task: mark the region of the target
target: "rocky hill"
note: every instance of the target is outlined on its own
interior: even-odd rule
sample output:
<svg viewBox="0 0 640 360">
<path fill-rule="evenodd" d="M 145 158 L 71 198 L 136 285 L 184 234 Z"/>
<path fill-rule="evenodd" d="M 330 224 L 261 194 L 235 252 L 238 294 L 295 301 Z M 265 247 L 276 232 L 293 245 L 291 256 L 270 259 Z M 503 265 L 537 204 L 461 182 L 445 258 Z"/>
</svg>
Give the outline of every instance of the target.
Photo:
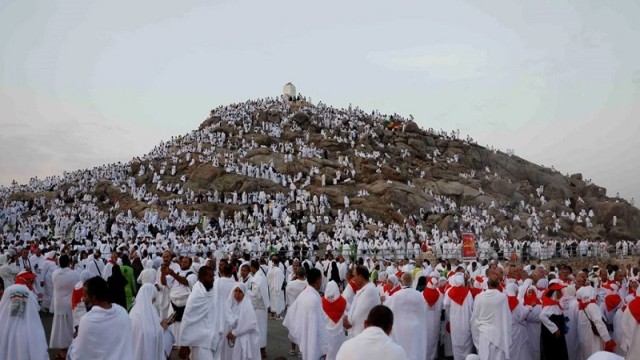
<svg viewBox="0 0 640 360">
<path fill-rule="evenodd" d="M 330 231 L 338 212 L 357 210 L 373 221 L 363 224 L 373 233 L 381 223 L 420 225 L 429 233 L 434 228 L 444 231 L 475 229 L 486 238 L 521 239 L 525 238 L 634 239 L 640 237 L 640 211 L 623 200 L 606 197 L 606 189 L 584 180 L 581 174 L 566 176 L 513 155 L 479 146 L 470 139 L 459 139 L 455 134 L 422 129 L 412 120 L 399 117 L 365 113 L 357 109 L 335 109 L 326 105 L 265 99 L 216 108 L 197 130 L 161 143 L 150 153 L 125 164 L 117 164 L 69 174 L 66 178 L 32 183 L 30 187 L 16 185 L 4 191 L 9 200 L 29 200 L 43 195 L 48 198 L 62 197 L 67 202 L 81 201 L 83 192 L 96 197 L 102 210 L 115 212 L 131 210 L 135 216 L 142 216 L 147 209 L 156 209 L 161 216 L 169 216 L 171 204 L 188 211 L 197 211 L 215 220 L 222 210 L 227 217 L 253 205 L 230 200 L 255 192 L 290 194 L 293 188 L 309 191 L 309 197 L 326 195 L 330 207 L 324 214 L 332 220 L 318 229 Z M 313 215 L 311 210 L 292 201 L 287 206 L 301 216 Z M 89 179 L 89 186 L 77 183 Z"/>
</svg>

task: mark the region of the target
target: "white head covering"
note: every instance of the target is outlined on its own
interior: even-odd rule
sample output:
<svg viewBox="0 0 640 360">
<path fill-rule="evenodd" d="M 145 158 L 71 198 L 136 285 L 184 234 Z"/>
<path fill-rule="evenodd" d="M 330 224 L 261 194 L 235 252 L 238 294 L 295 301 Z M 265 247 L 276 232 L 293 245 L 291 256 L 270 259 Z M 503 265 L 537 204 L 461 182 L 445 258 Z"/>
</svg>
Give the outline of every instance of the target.
<svg viewBox="0 0 640 360">
<path fill-rule="evenodd" d="M 389 276 L 388 280 L 392 283 L 394 287 L 399 285 L 399 283 L 398 278 L 394 275 L 389 275 Z"/>
<path fill-rule="evenodd" d="M 144 268 L 147 269 L 153 269 L 154 264 L 153 260 L 149 259 L 144 262 Z"/>
<path fill-rule="evenodd" d="M 235 335 L 242 334 L 235 339 L 235 346 L 239 346 L 241 350 L 240 358 L 244 359 L 253 358 L 259 355 L 259 336 L 257 319 L 250 297 L 247 293 L 247 289 L 245 283 L 237 283 L 233 288 L 228 298 L 227 302 L 231 310 L 232 319 L 231 332 Z M 243 292 L 245 296 L 241 302 L 236 301 L 234 294 L 237 288 Z"/>
<path fill-rule="evenodd" d="M 549 281 L 545 278 L 540 278 L 536 284 L 536 287 L 539 289 L 547 289 L 548 285 L 549 285 Z"/>
<path fill-rule="evenodd" d="M 5 265 L 7 262 L 7 255 L 5 254 L 1 254 L 0 257 L 0 266 Z"/>
<path fill-rule="evenodd" d="M 460 273 L 458 273 L 454 275 L 449 279 L 449 284 L 454 287 L 464 286 L 464 276 Z"/>
<path fill-rule="evenodd" d="M 38 313 L 39 309 L 35 294 L 25 285 L 17 284 L 7 287 L 0 302 L 0 353 L 6 359 L 47 359 L 48 355 L 47 351 L 48 347 L 43 326 Z"/>
<path fill-rule="evenodd" d="M 134 358 L 164 358 L 164 341 L 163 343 L 164 331 L 160 324 L 160 319 L 156 308 L 153 304 L 153 301 L 159 292 L 153 284 L 143 284 L 139 290 L 135 299 L 135 303 L 131 310 L 129 315 L 131 319 L 134 350 Z M 154 357 L 147 354 L 156 354 Z"/>
<path fill-rule="evenodd" d="M 340 297 L 340 292 L 338 286 L 336 282 L 332 280 L 328 282 L 325 288 L 324 296 L 329 302 L 333 302 Z"/>
<path fill-rule="evenodd" d="M 518 291 L 518 286 L 514 283 L 508 283 L 505 288 L 505 292 L 507 296 L 516 296 Z"/>
<path fill-rule="evenodd" d="M 581 288 L 577 291 L 576 296 L 579 300 L 585 302 L 594 300 L 596 297 L 596 293 L 595 289 L 591 286 L 586 286 Z"/>
<path fill-rule="evenodd" d="M 434 277 L 431 277 L 427 282 L 426 287 L 432 289 L 436 289 L 438 284 L 438 278 Z"/>
</svg>

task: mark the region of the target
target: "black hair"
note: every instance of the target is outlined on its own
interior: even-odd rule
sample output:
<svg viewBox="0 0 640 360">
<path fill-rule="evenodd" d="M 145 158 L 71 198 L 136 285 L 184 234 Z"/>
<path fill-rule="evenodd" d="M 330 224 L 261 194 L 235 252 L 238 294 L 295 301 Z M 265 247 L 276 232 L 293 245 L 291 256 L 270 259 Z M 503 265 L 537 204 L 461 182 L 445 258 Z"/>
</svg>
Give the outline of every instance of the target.
<svg viewBox="0 0 640 360">
<path fill-rule="evenodd" d="M 367 322 L 368 326 L 373 326 L 381 328 L 384 331 L 388 333 L 392 328 L 394 319 L 393 312 L 387 307 L 383 305 L 377 305 L 370 310 L 367 318 Z"/>
<path fill-rule="evenodd" d="M 59 260 L 59 264 L 61 268 L 66 268 L 70 266 L 71 260 L 69 256 L 65 254 L 65 255 L 60 256 Z"/>
<path fill-rule="evenodd" d="M 198 278 L 201 278 L 207 275 L 207 272 L 211 271 L 212 273 L 214 270 L 214 269 L 210 267 L 206 266 L 201 266 L 198 271 Z"/>
<path fill-rule="evenodd" d="M 355 270 L 357 275 L 359 275 L 368 280 L 370 276 L 369 271 L 365 266 L 360 265 L 355 268 Z"/>
<path fill-rule="evenodd" d="M 86 287 L 87 295 L 90 296 L 94 296 L 97 300 L 102 301 L 109 301 L 109 288 L 106 280 L 99 276 L 95 276 L 86 280 L 84 283 L 84 287 Z"/>
<path fill-rule="evenodd" d="M 233 270 L 234 266 L 231 264 L 228 263 L 224 265 L 222 269 L 222 274 L 226 276 L 230 276 L 233 274 Z"/>
<path fill-rule="evenodd" d="M 307 283 L 310 284 L 314 284 L 318 279 L 322 277 L 322 274 L 319 269 L 315 268 L 312 268 L 307 274 Z"/>
<path fill-rule="evenodd" d="M 256 269 L 256 270 L 260 269 L 260 265 L 258 261 L 256 260 L 252 260 L 250 263 L 250 268 L 252 269 Z"/>
<path fill-rule="evenodd" d="M 127 254 L 123 254 L 121 257 L 122 264 L 123 266 L 127 266 L 131 267 L 132 264 L 131 263 L 129 256 Z"/>
</svg>

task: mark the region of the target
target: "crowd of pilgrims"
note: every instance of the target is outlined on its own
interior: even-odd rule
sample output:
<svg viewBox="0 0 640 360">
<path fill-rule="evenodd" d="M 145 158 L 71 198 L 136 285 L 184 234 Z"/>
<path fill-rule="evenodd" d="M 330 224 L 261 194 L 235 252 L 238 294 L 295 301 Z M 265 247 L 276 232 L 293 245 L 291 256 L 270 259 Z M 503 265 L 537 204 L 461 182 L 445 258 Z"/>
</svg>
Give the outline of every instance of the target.
<svg viewBox="0 0 640 360">
<path fill-rule="evenodd" d="M 9 187 L 0 186 L 0 248 L 11 251 L 27 241 L 45 237 L 51 240 L 48 245 L 59 249 L 67 245 L 79 252 L 108 243 L 113 247 L 154 243 L 180 254 L 193 254 L 219 250 L 231 252 L 237 249 L 259 254 L 272 247 L 286 252 L 307 249 L 328 241 L 345 256 L 372 256 L 400 259 L 417 257 L 425 246 L 438 257 L 461 258 L 461 232 L 475 233 L 481 258 L 509 258 L 513 255 L 527 259 L 584 256 L 604 257 L 608 255 L 607 242 L 557 237 L 562 222 L 594 227 L 595 213 L 589 209 L 560 212 L 543 211 L 533 204 L 545 204 L 544 186 L 538 186 L 530 196 L 515 206 L 493 202 L 488 206 L 462 204 L 429 188 L 422 189 L 434 202 L 414 214 L 404 214 L 404 222 L 398 223 L 385 219 L 375 219 L 349 205 L 352 200 L 347 196 L 331 200 L 323 190 L 328 187 L 353 182 L 356 175 L 354 157 L 368 157 L 377 160 L 378 173 L 384 165 L 395 167 L 396 171 L 424 178 L 424 169 L 393 163 L 376 130 L 382 127 L 387 116 L 375 112 L 368 114 L 358 108 L 336 109 L 321 103 L 305 106 L 302 110 L 311 116 L 310 121 L 319 128 L 323 138 L 349 144 L 353 151 L 331 154 L 309 143 L 310 131 L 299 127 L 289 102 L 277 97 L 217 107 L 211 113 L 212 122 L 200 129 L 159 144 L 152 151 L 125 164 L 118 163 L 41 179 L 34 178 L 27 184 L 21 185 L 15 182 Z M 215 190 L 193 190 L 185 168 L 208 166 L 239 175 L 271 181 L 281 186 L 274 191 L 222 192 Z M 333 174 L 321 172 L 316 165 L 295 174 L 277 172 L 274 159 L 290 162 L 299 159 L 312 157 L 332 160 Z M 96 193 L 96 187 L 105 181 L 119 189 L 122 195 L 147 204 L 148 208 L 141 217 L 133 215 L 130 209 L 120 209 L 120 201 Z M 199 211 L 189 210 L 189 206 L 204 203 L 225 204 L 240 210 L 218 212 L 217 218 L 211 218 Z M 434 215 L 453 215 L 454 224 L 446 230 L 424 225 L 426 217 Z M 459 175 L 468 179 L 495 179 L 501 176 L 487 167 Z M 633 253 L 638 246 L 629 239 L 616 243 L 615 254 L 623 256 Z M 268 149 L 271 161 L 259 163 L 245 156 L 254 149 Z M 429 131 L 434 136 L 470 143 L 473 139 L 459 140 L 459 131 Z M 456 156 L 444 157 L 436 147 L 428 157 L 434 162 L 449 163 L 458 161 Z M 508 238 L 513 226 L 523 226 L 529 234 L 524 241 Z M 493 215 L 496 211 L 511 220 L 514 225 L 499 226 Z M 256 135 L 267 135 L 274 140 L 270 146 L 256 144 Z M 34 197 L 27 201 L 11 200 L 13 195 L 23 192 L 34 193 Z M 259 112 L 281 114 L 279 121 L 260 119 Z M 370 153 L 357 148 L 367 142 L 378 149 Z M 280 140 L 285 129 L 300 136 Z M 321 225 L 332 226 L 332 231 L 315 231 Z M 368 197 L 367 189 L 361 189 L 356 196 Z M 402 148 L 402 157 L 412 156 L 411 151 Z M 565 205 L 571 209 L 573 199 L 565 199 Z M 394 120 L 406 121 L 395 113 Z M 311 183 L 320 186 L 310 190 Z"/>
<path fill-rule="evenodd" d="M 317 261 L 276 255 L 253 257 L 249 254 L 209 253 L 203 257 L 177 254 L 167 250 L 154 257 L 132 248 L 103 253 L 98 249 L 90 249 L 88 257 L 78 262 L 70 248 L 59 255 L 53 250 L 41 257 L 39 244 L 36 240 L 21 250 L 17 263 L 24 268 L 11 280 L 3 273 L 4 286 L 0 290 L 0 353 L 6 359 L 49 359 L 48 350 L 61 351 L 55 356 L 62 359 L 168 359 L 174 349 L 183 359 L 259 359 L 267 357 L 268 319 L 281 320 L 289 335 L 291 350 L 285 355 L 307 359 L 465 359 L 640 359 L 640 267 L 608 265 L 575 270 L 565 264 L 546 266 L 542 262 L 486 260 L 463 263 L 455 259 L 423 260 L 334 257 L 331 251 Z M 38 312 L 53 312 L 52 336 L 47 340 Z M 3 256 L 0 271 L 8 264 Z"/>
<path fill-rule="evenodd" d="M 25 318 L 34 315 L 31 304 L 56 315 L 50 348 L 68 349 L 75 332 L 82 340 L 81 322 L 84 304 L 102 303 L 89 313 L 117 304 L 130 312 L 132 324 L 119 319 L 139 335 L 146 332 L 135 326 L 136 321 L 153 321 L 168 351 L 182 340 L 179 319 L 191 293 L 213 298 L 207 281 L 199 270 L 209 264 L 215 271 L 216 284 L 224 284 L 228 274 L 220 264 L 229 263 L 232 277 L 242 283 L 235 292 L 249 292 L 246 302 L 231 295 L 231 282 L 215 297 L 221 306 L 228 305 L 246 315 L 251 304 L 259 328 L 241 342 L 226 333 L 219 335 L 245 351 L 234 358 L 252 358 L 264 355 L 267 311 L 279 318 L 290 301 L 284 294 L 296 278 L 305 278 L 294 267 L 321 269 L 323 304 L 342 297 L 347 299 L 343 315 L 328 328 L 333 345 L 322 353 L 334 359 L 347 326 L 350 338 L 360 332 L 369 310 L 360 312 L 358 321 L 336 326 L 353 310 L 353 297 L 360 287 L 348 281 L 357 258 L 371 274 L 358 276 L 377 286 L 380 302 L 388 304 L 390 288 L 403 287 L 397 268 L 418 271 L 411 280 L 413 287 L 423 287 L 429 316 L 435 289 L 441 292 L 439 300 L 447 300 L 444 289 L 458 282 L 459 276 L 448 279 L 461 257 L 461 238 L 464 231 L 476 235 L 479 264 L 466 274 L 463 282 L 474 296 L 478 284 L 488 282 L 486 270 L 492 266 L 511 271 L 508 261 L 525 264 L 541 260 L 583 257 L 599 261 L 613 254 L 622 257 L 638 252 L 640 245 L 623 239 L 610 250 L 607 242 L 557 237 L 561 221 L 594 227 L 595 215 L 592 210 L 548 212 L 533 205 L 546 203 L 542 186 L 516 206 L 491 202 L 489 206 L 461 204 L 428 188 L 421 189 L 433 200 L 431 205 L 405 217 L 403 224 L 375 219 L 350 206 L 351 198 L 330 199 L 322 189 L 355 181 L 355 157 L 374 159 L 379 174 L 383 166 L 392 166 L 397 171 L 424 178 L 425 170 L 392 163 L 376 131 L 387 117 L 376 112 L 369 114 L 357 108 L 336 109 L 323 104 L 303 108 L 323 138 L 350 145 L 351 153 L 332 154 L 310 142 L 310 132 L 296 123 L 290 103 L 273 97 L 213 109 L 211 123 L 201 129 L 159 144 L 148 154 L 130 161 L 81 170 L 0 188 L 0 279 L 3 287 L 24 295 L 3 297 L 3 306 Z M 225 172 L 274 182 L 280 190 L 243 192 L 193 190 L 185 168 L 211 166 Z M 517 280 L 522 307 L 529 310 L 525 324 L 536 340 L 541 329 L 538 311 L 542 308 L 522 301 L 532 291 L 540 301 L 545 299 L 545 283 L 555 272 L 529 266 Z M 408 358 L 433 358 L 439 344 L 458 360 L 462 355 L 450 330 L 451 302 L 444 301 L 445 314 L 438 317 L 438 328 L 424 330 L 438 339 L 427 342 L 428 354 L 415 357 L 396 334 L 391 337 L 403 347 Z M 246 156 L 254 149 L 268 149 L 271 159 L 293 162 L 303 158 L 321 158 L 332 162 L 336 173 L 323 173 L 316 165 L 292 175 L 278 172 L 273 160 L 257 163 Z M 97 189 L 106 182 L 118 189 L 120 195 L 148 205 L 139 217 Z M 527 229 L 527 239 L 509 240 L 511 225 L 500 227 L 492 214 L 496 211 Z M 454 216 L 453 231 L 424 226 L 424 220 L 431 214 Z M 233 208 L 212 218 L 188 207 L 208 202 Z M 459 174 L 464 179 L 495 179 L 501 176 L 488 168 Z M 437 148 L 426 156 L 434 163 L 451 164 L 459 162 L 458 156 L 443 156 Z M 427 130 L 437 137 L 471 143 L 473 139 L 459 139 L 459 132 Z M 279 268 L 288 286 L 267 281 L 273 268 Z M 337 260 L 316 259 L 316 252 L 322 243 Z M 141 348 L 142 341 L 133 341 L 137 358 L 157 358 Z M 258 120 L 258 112 L 281 113 L 280 121 Z M 636 278 L 626 273 L 622 307 Z M 255 135 L 266 135 L 274 140 L 270 146 L 258 145 Z M 433 266 L 421 260 L 428 253 L 444 261 Z M 502 290 L 510 297 L 510 278 L 501 276 Z M 259 352 L 251 350 L 247 340 L 259 336 Z M 207 358 L 206 350 L 198 357 L 199 346 L 191 346 L 191 358 Z M 20 326 L 20 322 L 12 317 L 0 321 L 5 326 Z M 220 329 L 233 325 L 233 317 L 218 320 Z M 293 139 L 281 139 L 286 128 L 301 136 Z M 376 145 L 372 152 L 359 148 L 364 140 Z M 528 335 L 533 358 L 541 352 Z M 292 348 L 292 355 L 304 350 L 303 340 L 296 340 L 300 348 Z M 121 316 L 117 309 L 94 316 Z M 591 278 L 598 293 L 605 282 Z M 276 263 L 263 257 L 272 255 L 287 261 Z M 402 148 L 401 158 L 412 157 L 411 151 Z M 370 196 L 366 189 L 360 189 L 356 197 Z M 334 310 L 323 308 L 334 319 L 339 317 Z M 22 193 L 34 194 L 29 200 L 19 199 Z M 403 325 L 396 312 L 396 329 Z M 521 287 L 531 281 L 536 289 Z M 224 347 L 209 349 L 219 355 Z M 340 276 L 332 276 L 335 263 Z M 81 355 L 90 350 L 76 347 Z M 599 294 L 597 300 L 599 306 L 605 299 Z M 567 199 L 565 205 L 570 208 L 573 200 Z M 619 340 L 616 352 L 624 348 Z M 84 295 L 90 287 L 91 299 Z M 262 302 L 254 299 L 262 292 Z"/>
</svg>

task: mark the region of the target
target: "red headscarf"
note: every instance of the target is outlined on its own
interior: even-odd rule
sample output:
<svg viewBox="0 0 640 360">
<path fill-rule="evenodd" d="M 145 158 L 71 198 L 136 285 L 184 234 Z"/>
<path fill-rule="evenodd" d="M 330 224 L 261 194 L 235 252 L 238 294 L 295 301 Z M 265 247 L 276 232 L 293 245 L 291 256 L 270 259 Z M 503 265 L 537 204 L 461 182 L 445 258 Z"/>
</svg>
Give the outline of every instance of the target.
<svg viewBox="0 0 640 360">
<path fill-rule="evenodd" d="M 524 296 L 524 305 L 531 306 L 538 305 L 542 304 L 540 300 L 534 290 L 532 294 L 529 293 L 529 289 L 527 289 Z"/>
<path fill-rule="evenodd" d="M 23 271 L 16 276 L 15 280 L 15 284 L 21 284 L 26 286 L 31 290 L 33 290 L 33 280 L 35 280 L 37 276 L 31 272 L 27 271 Z"/>
<path fill-rule="evenodd" d="M 448 296 L 455 302 L 460 305 L 462 305 L 468 294 L 470 290 L 467 287 L 463 286 L 454 286 L 456 287 L 451 287 L 448 291 Z"/>
<path fill-rule="evenodd" d="M 343 315 L 347 305 L 347 302 L 345 298 L 339 295 L 332 303 L 324 297 L 322 297 L 322 306 L 323 310 L 331 320 L 335 323 L 337 323 Z"/>
<path fill-rule="evenodd" d="M 423 292 L 423 296 L 428 305 L 431 307 L 437 302 L 440 296 L 439 290 L 426 287 Z"/>
<path fill-rule="evenodd" d="M 508 300 L 509 308 L 512 313 L 519 303 L 519 302 L 516 296 L 507 296 Z"/>
<path fill-rule="evenodd" d="M 605 296 L 604 300 L 607 311 L 611 312 L 614 309 L 622 302 L 622 298 L 617 294 L 612 294 Z"/>
<path fill-rule="evenodd" d="M 482 292 L 482 289 L 480 288 L 471 288 L 470 291 L 472 295 L 473 298 L 475 299 L 475 298 L 478 294 Z"/>
<path fill-rule="evenodd" d="M 628 304 L 628 308 L 630 312 L 636 321 L 636 322 L 640 323 L 640 297 L 636 297 Z"/>
</svg>

